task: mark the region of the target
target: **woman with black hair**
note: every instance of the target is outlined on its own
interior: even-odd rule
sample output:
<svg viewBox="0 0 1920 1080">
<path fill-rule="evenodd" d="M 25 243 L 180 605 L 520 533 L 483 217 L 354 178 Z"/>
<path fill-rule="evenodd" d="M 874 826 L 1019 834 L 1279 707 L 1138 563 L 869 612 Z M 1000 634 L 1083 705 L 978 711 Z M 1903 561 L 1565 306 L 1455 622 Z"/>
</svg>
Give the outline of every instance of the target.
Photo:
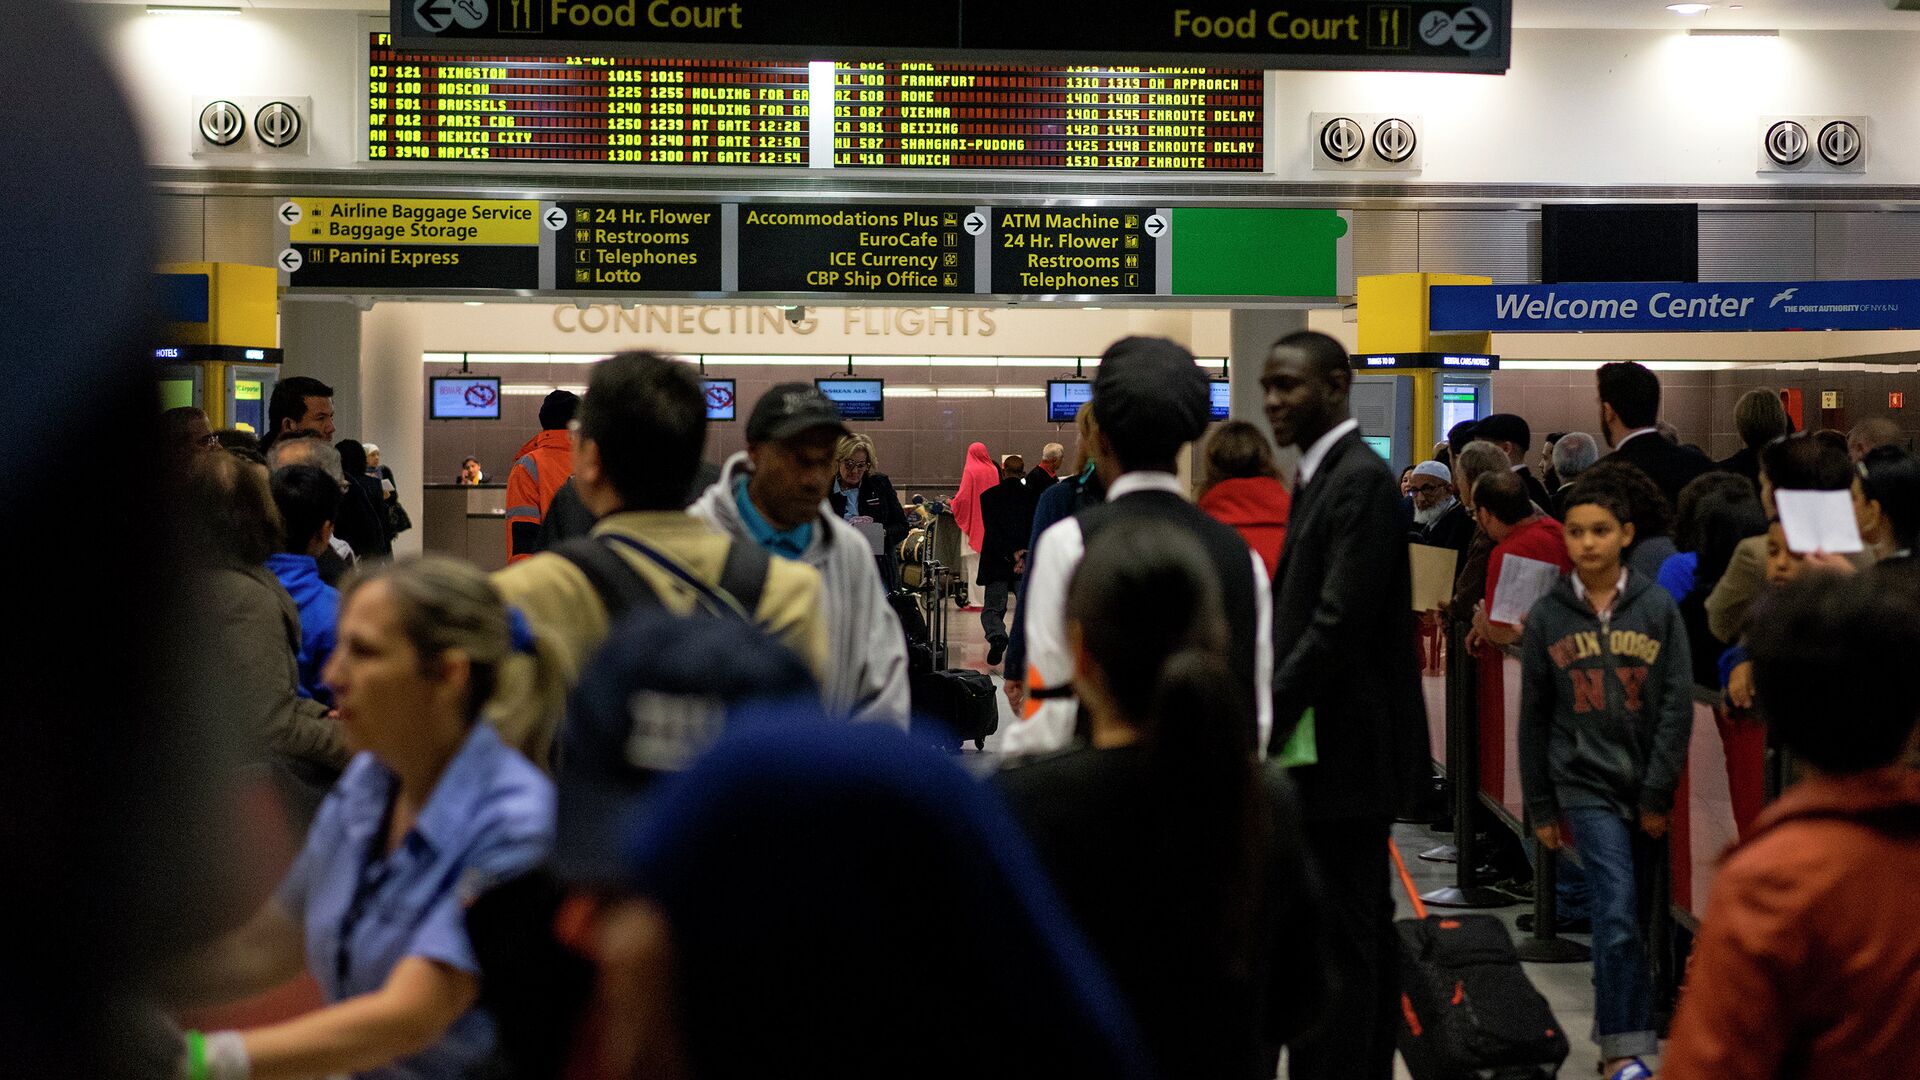
<svg viewBox="0 0 1920 1080">
<path fill-rule="evenodd" d="M 349 439 L 336 443 L 346 481 L 346 486 L 335 523 L 335 534 L 351 546 L 357 559 L 386 558 L 392 555 L 390 528 L 384 508 L 384 493 L 380 481 L 368 475 L 368 456 L 362 443 Z"/>
<path fill-rule="evenodd" d="M 1225 662 L 1225 619 L 1211 564 L 1194 539 L 1175 531 L 1109 530 L 1094 537 L 1068 594 L 1068 631 L 1077 657 L 1073 688 L 1090 721 L 1091 746 L 1008 770 L 1000 777 L 1011 802 L 1064 898 L 1132 1007 L 1156 1066 L 1165 1076 L 1264 1078 L 1274 1076 L 1279 1046 L 1303 1032 L 1313 1018 L 1327 978 L 1319 951 L 1318 912 L 1292 789 L 1279 769 L 1263 772 L 1245 749 L 1246 719 Z M 1285 927 L 1284 949 L 1274 935 Z"/>
<path fill-rule="evenodd" d="M 1706 600 L 1725 573 L 1741 540 L 1766 534 L 1768 517 L 1753 483 L 1736 473 L 1715 471 L 1696 478 L 1682 489 L 1674 539 L 1681 550 L 1663 563 L 1658 581 L 1673 595 L 1687 624 L 1695 684 L 1711 688 L 1719 685 L 1718 660 L 1729 643 L 1713 636 L 1707 620 Z"/>
<path fill-rule="evenodd" d="M 1882 446 L 1872 450 L 1862 457 L 1857 467 L 1859 479 L 1854 488 L 1855 507 L 1863 538 L 1878 561 L 1910 562 L 1920 530 L 1920 459 L 1897 446 Z"/>
</svg>

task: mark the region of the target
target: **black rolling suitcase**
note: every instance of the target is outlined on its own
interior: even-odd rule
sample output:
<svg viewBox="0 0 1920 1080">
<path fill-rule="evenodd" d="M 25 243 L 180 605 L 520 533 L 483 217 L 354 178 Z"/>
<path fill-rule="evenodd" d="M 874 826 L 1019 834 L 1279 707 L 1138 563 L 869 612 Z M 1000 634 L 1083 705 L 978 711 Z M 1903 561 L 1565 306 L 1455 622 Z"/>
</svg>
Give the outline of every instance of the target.
<svg viewBox="0 0 1920 1080">
<path fill-rule="evenodd" d="M 947 573 L 933 563 L 929 579 L 930 618 L 923 642 L 915 642 L 909 626 L 909 684 L 914 734 L 951 751 L 969 740 L 983 750 L 985 738 L 997 730 L 999 716 L 996 690 L 989 676 L 979 671 L 949 669 L 946 597 Z M 914 615 L 920 615 L 918 599 L 909 595 Z"/>
<path fill-rule="evenodd" d="M 910 691 L 917 726 L 924 728 L 921 718 L 932 722 L 935 741 L 952 748 L 965 741 L 973 741 L 978 745 L 998 728 L 998 707 L 995 688 L 989 676 L 979 671 L 947 669 L 928 672 L 910 676 Z"/>
<path fill-rule="evenodd" d="M 1397 1035 L 1397 1046 L 1414 1080 L 1532 1080 L 1555 1077 L 1569 1053 L 1569 1042 L 1547 1003 L 1525 973 L 1504 923 L 1494 916 L 1465 914 L 1427 915 L 1396 848 L 1391 852 L 1418 918 L 1396 922 L 1402 1018 Z"/>
</svg>

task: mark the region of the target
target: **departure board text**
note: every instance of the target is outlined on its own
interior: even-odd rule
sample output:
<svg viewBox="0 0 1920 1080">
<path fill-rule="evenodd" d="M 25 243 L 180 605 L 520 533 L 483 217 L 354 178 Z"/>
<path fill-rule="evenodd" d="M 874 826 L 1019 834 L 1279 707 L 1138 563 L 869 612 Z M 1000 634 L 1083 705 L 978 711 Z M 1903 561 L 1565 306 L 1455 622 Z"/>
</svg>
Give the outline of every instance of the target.
<svg viewBox="0 0 1920 1080">
<path fill-rule="evenodd" d="M 546 57 L 466 56 L 394 48 L 387 33 L 374 33 L 370 45 L 368 75 L 368 156 L 370 160 L 513 161 L 650 165 L 806 166 L 808 155 L 809 85 L 806 64 L 769 61 L 667 60 L 603 56 Z"/>
<path fill-rule="evenodd" d="M 1262 171 L 1263 165 L 1264 89 L 1261 71 L 1190 68 L 1089 67 L 1063 68 L 916 63 L 857 63 L 836 65 L 834 160 L 838 166 L 928 168 Z"/>
</svg>

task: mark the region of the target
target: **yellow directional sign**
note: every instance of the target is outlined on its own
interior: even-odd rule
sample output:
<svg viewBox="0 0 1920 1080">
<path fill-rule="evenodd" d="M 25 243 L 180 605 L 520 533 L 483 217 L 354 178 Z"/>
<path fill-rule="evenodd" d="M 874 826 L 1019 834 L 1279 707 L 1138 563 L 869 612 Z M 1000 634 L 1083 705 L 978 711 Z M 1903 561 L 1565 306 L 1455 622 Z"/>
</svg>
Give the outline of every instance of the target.
<svg viewBox="0 0 1920 1080">
<path fill-rule="evenodd" d="M 414 244 L 444 246 L 475 245 L 538 245 L 540 235 L 539 204 L 533 200 L 493 200 L 294 197 L 280 207 L 280 219 L 288 223 L 290 244 Z"/>
</svg>

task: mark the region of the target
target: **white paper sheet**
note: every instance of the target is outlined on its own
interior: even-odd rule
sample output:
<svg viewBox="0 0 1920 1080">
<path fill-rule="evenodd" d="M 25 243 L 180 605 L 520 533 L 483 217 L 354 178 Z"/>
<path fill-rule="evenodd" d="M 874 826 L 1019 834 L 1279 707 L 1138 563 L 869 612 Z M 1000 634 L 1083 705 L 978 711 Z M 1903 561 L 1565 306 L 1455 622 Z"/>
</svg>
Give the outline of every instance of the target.
<svg viewBox="0 0 1920 1080">
<path fill-rule="evenodd" d="M 1503 560 L 1497 588 L 1488 615 L 1490 622 L 1506 625 L 1516 625 L 1522 622 L 1532 607 L 1554 587 L 1560 576 L 1560 568 L 1555 564 L 1509 554 Z"/>
<path fill-rule="evenodd" d="M 1785 490 L 1774 491 L 1775 506 L 1791 552 L 1804 554 L 1818 551 L 1833 554 L 1849 554 L 1864 551 L 1864 543 L 1859 533 L 1851 492 L 1847 490 Z"/>
</svg>

